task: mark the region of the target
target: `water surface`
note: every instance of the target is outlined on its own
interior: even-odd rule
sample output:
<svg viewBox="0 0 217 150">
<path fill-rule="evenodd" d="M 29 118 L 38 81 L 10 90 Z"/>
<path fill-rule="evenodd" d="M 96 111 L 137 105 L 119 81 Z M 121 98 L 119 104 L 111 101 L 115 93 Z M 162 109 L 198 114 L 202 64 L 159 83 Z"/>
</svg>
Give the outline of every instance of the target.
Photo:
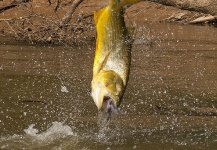
<svg viewBox="0 0 217 150">
<path fill-rule="evenodd" d="M 89 45 L 86 44 L 74 47 L 56 46 L 37 46 L 16 42 L 1 36 L 0 50 L 0 149 L 121 149 L 125 150 L 138 149 L 214 149 L 217 145 L 217 71 L 217 31 L 215 27 L 209 26 L 198 26 L 160 23 L 149 23 L 139 28 L 132 51 L 132 62 L 129 82 L 120 108 L 122 111 L 122 115 L 113 115 L 112 120 L 107 129 L 102 129 L 97 125 L 98 117 L 97 109 L 90 95 L 90 84 L 92 76 L 92 65 L 93 63 L 95 44 Z"/>
</svg>

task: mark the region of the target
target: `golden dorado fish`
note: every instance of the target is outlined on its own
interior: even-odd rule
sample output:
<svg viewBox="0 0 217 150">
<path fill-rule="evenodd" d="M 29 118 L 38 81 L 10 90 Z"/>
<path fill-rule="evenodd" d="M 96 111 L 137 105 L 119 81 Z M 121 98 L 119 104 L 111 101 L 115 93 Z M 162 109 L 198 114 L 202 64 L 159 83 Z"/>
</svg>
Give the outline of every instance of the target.
<svg viewBox="0 0 217 150">
<path fill-rule="evenodd" d="M 128 81 L 130 64 L 131 58 L 131 51 L 132 39 L 128 33 L 125 23 L 124 18 L 124 6 L 126 5 L 135 3 L 141 0 L 111 0 L 108 6 L 98 11 L 94 12 L 94 20 L 96 27 L 97 34 L 96 49 L 93 68 L 92 90 L 91 94 L 94 101 L 99 110 L 105 110 L 106 112 L 117 111 L 120 104 Z"/>
</svg>

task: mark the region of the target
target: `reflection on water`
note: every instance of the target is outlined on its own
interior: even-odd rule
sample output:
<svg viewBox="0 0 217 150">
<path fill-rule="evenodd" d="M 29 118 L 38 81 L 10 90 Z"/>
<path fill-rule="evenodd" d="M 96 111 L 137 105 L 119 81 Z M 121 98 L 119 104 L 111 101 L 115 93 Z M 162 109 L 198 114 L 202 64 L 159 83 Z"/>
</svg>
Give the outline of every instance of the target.
<svg viewBox="0 0 217 150">
<path fill-rule="evenodd" d="M 92 66 L 94 54 L 94 45 L 83 45 L 79 47 L 45 46 L 34 46 L 10 42 L 6 39 L 1 38 L 0 54 L 0 149 L 105 149 L 198 149 L 214 149 L 217 145 L 217 108 L 217 77 L 217 30 L 213 27 L 156 23 L 154 24 L 148 24 L 138 29 L 138 34 L 132 52 L 132 63 L 129 83 L 121 106 L 122 115 L 113 115 L 109 128 L 103 130 L 97 125 L 98 113 L 96 108 L 90 95 L 90 84 L 92 76 Z"/>
</svg>

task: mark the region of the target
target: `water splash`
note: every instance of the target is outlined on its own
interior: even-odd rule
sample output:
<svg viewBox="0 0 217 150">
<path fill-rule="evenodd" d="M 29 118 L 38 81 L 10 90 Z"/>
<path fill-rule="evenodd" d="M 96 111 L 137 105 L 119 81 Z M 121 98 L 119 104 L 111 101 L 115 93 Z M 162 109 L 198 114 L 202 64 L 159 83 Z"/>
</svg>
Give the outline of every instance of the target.
<svg viewBox="0 0 217 150">
<path fill-rule="evenodd" d="M 51 127 L 46 130 L 48 131 L 43 132 L 39 134 L 38 135 L 38 130 L 33 128 L 36 125 L 32 124 L 30 125 L 28 129 L 24 129 L 24 131 L 26 134 L 27 135 L 34 137 L 38 140 L 43 140 L 41 141 L 48 139 L 46 140 L 50 139 L 53 140 L 55 136 L 56 137 L 64 137 L 70 135 L 74 135 L 74 136 L 78 135 L 76 133 L 72 131 L 71 127 L 70 127 L 67 125 L 63 125 L 63 123 L 55 121 L 56 122 L 53 122 Z"/>
<path fill-rule="evenodd" d="M 111 114 L 108 116 L 108 113 L 107 112 L 99 111 L 98 114 L 98 119 L 97 124 L 99 128 L 99 131 L 98 138 L 101 139 L 105 137 L 106 133 L 109 129 L 110 120 Z M 107 118 L 109 117 L 109 119 Z"/>
<path fill-rule="evenodd" d="M 61 92 L 69 93 L 67 92 L 69 92 L 66 86 L 61 85 Z"/>
<path fill-rule="evenodd" d="M 55 121 L 55 122 L 52 123 L 52 126 L 48 128 L 45 132 L 39 133 L 38 129 L 34 128 L 35 125 L 34 124 L 28 125 L 30 126 L 26 129 L 24 129 L 25 134 L 23 135 L 14 135 L 6 137 L 1 137 L 0 140 L 0 149 L 35 149 L 42 148 L 42 149 L 47 147 L 51 148 L 52 147 L 55 149 L 62 149 L 63 147 L 67 147 L 67 141 L 64 146 L 62 144 L 65 139 L 70 138 L 71 143 L 69 144 L 73 143 L 76 145 L 78 141 L 77 140 L 77 133 L 74 131 L 73 131 L 71 127 L 60 122 Z"/>
</svg>

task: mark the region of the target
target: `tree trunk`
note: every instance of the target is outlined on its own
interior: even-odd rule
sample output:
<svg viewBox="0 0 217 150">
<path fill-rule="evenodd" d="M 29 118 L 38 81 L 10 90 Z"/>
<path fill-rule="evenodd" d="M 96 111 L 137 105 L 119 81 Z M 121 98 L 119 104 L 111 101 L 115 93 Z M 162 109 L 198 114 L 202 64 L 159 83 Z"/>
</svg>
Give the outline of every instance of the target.
<svg viewBox="0 0 217 150">
<path fill-rule="evenodd" d="M 217 0 L 148 0 L 146 1 L 150 1 L 163 4 L 166 5 L 173 6 L 177 7 L 181 9 L 191 10 L 204 13 L 214 15 L 212 16 L 217 16 Z"/>
</svg>

